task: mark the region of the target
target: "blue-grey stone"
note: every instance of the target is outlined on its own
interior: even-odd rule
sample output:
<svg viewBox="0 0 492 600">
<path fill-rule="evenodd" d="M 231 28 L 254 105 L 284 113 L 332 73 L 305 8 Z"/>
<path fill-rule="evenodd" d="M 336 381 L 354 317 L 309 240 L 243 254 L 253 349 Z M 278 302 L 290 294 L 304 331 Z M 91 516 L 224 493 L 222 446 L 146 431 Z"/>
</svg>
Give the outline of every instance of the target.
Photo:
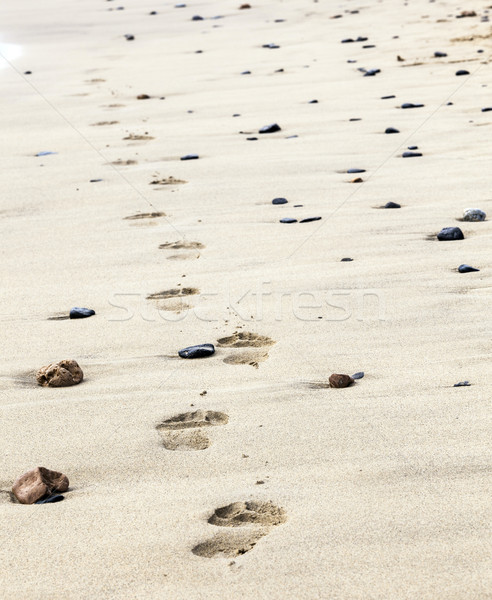
<svg viewBox="0 0 492 600">
<path fill-rule="evenodd" d="M 36 500 L 35 504 L 40 504 L 55 503 L 64 500 L 64 496 L 62 495 L 57 494 L 53 494 L 40 498 L 37 502 Z"/>
<path fill-rule="evenodd" d="M 464 210 L 463 216 L 463 220 L 466 221 L 484 221 L 486 217 L 486 213 L 480 209 L 476 208 L 469 208 Z"/>
<path fill-rule="evenodd" d="M 457 387 L 468 386 L 472 385 L 467 381 L 462 381 L 464 382 L 455 383 L 453 387 Z"/>
<path fill-rule="evenodd" d="M 311 217 L 300 220 L 300 223 L 306 223 L 320 220 L 323 218 L 321 217 Z"/>
<path fill-rule="evenodd" d="M 190 359 L 207 357 L 213 355 L 215 352 L 215 348 L 213 344 L 206 343 L 192 346 L 181 349 L 178 353 L 181 358 L 186 358 Z"/>
<path fill-rule="evenodd" d="M 389 127 L 385 129 L 385 134 L 396 134 L 401 132 L 397 129 L 393 127 Z"/>
<path fill-rule="evenodd" d="M 444 227 L 437 235 L 438 241 L 446 241 L 463 240 L 464 238 L 463 233 L 459 227 Z"/>
<path fill-rule="evenodd" d="M 364 376 L 364 372 L 358 372 L 352 375 L 352 379 L 356 380 L 358 379 L 362 379 Z"/>
<path fill-rule="evenodd" d="M 387 202 L 384 206 L 385 209 L 396 209 L 401 208 L 401 205 L 397 203 L 390 201 L 391 202 Z"/>
<path fill-rule="evenodd" d="M 402 109 L 419 108 L 424 106 L 424 104 L 416 103 L 403 103 L 401 106 Z"/>
<path fill-rule="evenodd" d="M 197 154 L 190 154 L 183 156 L 179 159 L 183 161 L 190 160 L 194 160 L 199 159 L 199 155 Z"/>
<path fill-rule="evenodd" d="M 280 205 L 288 203 L 287 199 L 285 198 L 279 197 L 272 199 L 272 204 L 276 205 Z"/>
<path fill-rule="evenodd" d="M 69 315 L 71 320 L 72 319 L 78 319 L 87 318 L 96 314 L 94 310 L 86 308 L 75 307 L 70 310 L 70 311 Z"/>
<path fill-rule="evenodd" d="M 422 155 L 422 153 L 418 152 L 404 151 L 402 155 L 403 158 L 412 157 L 421 157 Z"/>
<path fill-rule="evenodd" d="M 263 134 L 265 134 L 277 132 L 281 130 L 281 127 L 276 123 L 275 123 L 268 125 L 264 126 L 259 129 L 258 133 Z"/>
<path fill-rule="evenodd" d="M 355 168 L 350 168 L 352 169 L 348 169 L 347 172 L 349 174 L 354 174 L 366 172 L 366 170 L 365 169 Z"/>
<path fill-rule="evenodd" d="M 462 76 L 471 74 L 469 72 L 469 71 L 463 69 L 456 71 L 456 76 Z"/>
<path fill-rule="evenodd" d="M 458 270 L 460 273 L 477 272 L 480 270 L 471 266 L 466 264 L 463 264 L 458 267 Z"/>
<path fill-rule="evenodd" d="M 281 220 L 280 218 L 280 223 L 296 223 L 297 221 L 297 219 L 291 218 L 282 218 Z"/>
</svg>

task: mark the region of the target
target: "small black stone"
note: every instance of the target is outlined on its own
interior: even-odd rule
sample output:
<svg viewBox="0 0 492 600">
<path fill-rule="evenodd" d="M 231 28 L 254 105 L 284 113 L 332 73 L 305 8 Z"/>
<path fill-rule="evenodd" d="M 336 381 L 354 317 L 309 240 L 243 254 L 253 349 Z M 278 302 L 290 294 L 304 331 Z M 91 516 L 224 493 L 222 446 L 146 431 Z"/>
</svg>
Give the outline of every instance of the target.
<svg viewBox="0 0 492 600">
<path fill-rule="evenodd" d="M 364 377 L 365 373 L 363 372 L 357 372 L 351 376 L 353 380 L 362 379 Z"/>
<path fill-rule="evenodd" d="M 99 182 L 103 181 L 103 179 L 92 179 L 88 182 L 92 183 Z"/>
<path fill-rule="evenodd" d="M 323 218 L 321 217 L 311 217 L 300 220 L 300 223 L 306 223 L 320 220 Z"/>
<path fill-rule="evenodd" d="M 183 161 L 190 160 L 194 160 L 199 159 L 199 155 L 195 154 L 190 154 L 183 156 L 179 159 Z"/>
<path fill-rule="evenodd" d="M 487 112 L 492 111 L 492 107 L 484 107 L 486 108 L 482 108 L 481 111 L 483 112 Z"/>
<path fill-rule="evenodd" d="M 471 74 L 469 72 L 469 71 L 462 69 L 463 70 L 459 70 L 456 72 L 456 76 L 462 76 Z"/>
<path fill-rule="evenodd" d="M 392 99 L 396 97 L 395 95 L 389 95 L 381 97 L 381 99 Z"/>
<path fill-rule="evenodd" d="M 135 38 L 133 34 L 125 34 L 125 36 L 123 37 L 125 37 L 127 41 L 131 41 L 135 39 Z"/>
<path fill-rule="evenodd" d="M 397 129 L 393 127 L 389 127 L 385 130 L 385 134 L 396 134 L 401 132 Z"/>
<path fill-rule="evenodd" d="M 275 73 L 279 73 L 284 72 L 284 69 L 282 68 L 280 68 L 274 71 Z"/>
<path fill-rule="evenodd" d="M 438 58 L 447 57 L 447 53 L 439 51 L 435 51 L 437 52 L 434 52 L 434 57 Z"/>
<path fill-rule="evenodd" d="M 241 75 L 247 75 L 251 74 L 251 71 L 247 70 L 246 70 L 242 72 L 241 71 Z"/>
<path fill-rule="evenodd" d="M 239 117 L 242 116 L 238 113 L 236 113 L 231 116 L 235 117 Z"/>
<path fill-rule="evenodd" d="M 346 257 L 341 259 L 341 262 L 353 262 L 351 261 L 355 260 L 349 257 Z"/>
<path fill-rule="evenodd" d="M 350 168 L 352 169 L 348 169 L 347 172 L 349 174 L 354 174 L 366 172 L 366 170 L 365 169 L 355 168 Z"/>
<path fill-rule="evenodd" d="M 401 208 L 401 205 L 390 201 L 391 202 L 387 202 L 384 206 L 385 209 L 396 209 Z"/>
<path fill-rule="evenodd" d="M 287 199 L 285 198 L 279 197 L 272 199 L 272 204 L 275 205 L 282 205 L 288 203 Z"/>
<path fill-rule="evenodd" d="M 259 139 L 256 137 L 247 137 L 246 140 L 249 141 L 256 141 Z"/>
<path fill-rule="evenodd" d="M 281 130 L 281 127 L 276 123 L 275 123 L 268 125 L 264 126 L 259 129 L 258 133 L 263 134 L 265 134 L 277 132 Z"/>
<path fill-rule="evenodd" d="M 285 139 L 290 139 L 297 138 L 298 136 L 296 133 L 295 135 L 291 135 L 286 137 Z"/>
<path fill-rule="evenodd" d="M 78 319 L 87 318 L 96 314 L 94 310 L 86 308 L 75 307 L 70 310 L 70 311 L 69 315 L 70 319 Z"/>
<path fill-rule="evenodd" d="M 152 11 L 148 14 L 153 15 L 157 15 L 157 11 Z"/>
<path fill-rule="evenodd" d="M 463 233 L 459 227 L 444 227 L 437 235 L 437 239 L 440 241 L 446 241 L 463 240 L 464 238 Z"/>
<path fill-rule="evenodd" d="M 195 345 L 193 346 L 187 347 L 179 351 L 178 353 L 181 358 L 188 358 L 190 359 L 207 357 L 213 355 L 215 352 L 215 348 L 213 344 L 206 343 L 206 344 Z"/>
<path fill-rule="evenodd" d="M 176 3 L 175 8 L 182 8 L 186 7 L 186 4 L 182 3 L 181 4 L 177 4 Z"/>
<path fill-rule="evenodd" d="M 355 63 L 358 61 L 354 59 L 350 59 L 346 61 L 348 62 L 346 63 Z"/>
<path fill-rule="evenodd" d="M 341 43 L 352 43 L 355 41 L 351 38 L 346 38 L 342 40 L 341 39 Z"/>
<path fill-rule="evenodd" d="M 291 218 L 284 218 L 279 220 L 280 223 L 296 223 L 297 221 L 297 219 Z"/>
<path fill-rule="evenodd" d="M 294 208 L 302 207 L 305 205 L 293 205 Z"/>
<path fill-rule="evenodd" d="M 424 106 L 423 104 L 415 103 L 403 103 L 401 106 L 402 109 L 419 108 Z"/>
<path fill-rule="evenodd" d="M 455 383 L 453 387 L 457 387 L 468 386 L 472 385 L 467 381 L 462 381 L 464 382 Z"/>
<path fill-rule="evenodd" d="M 26 71 L 25 70 L 24 75 L 29 75 L 33 73 L 30 71 Z"/>
<path fill-rule="evenodd" d="M 357 42 L 364 42 L 368 40 L 368 39 L 369 38 L 360 36 L 354 41 Z"/>
<path fill-rule="evenodd" d="M 272 49 L 276 49 L 280 48 L 280 46 L 274 43 L 269 43 L 271 44 L 266 44 L 262 45 L 263 48 Z"/>
<path fill-rule="evenodd" d="M 41 498 L 37 501 L 36 500 L 35 504 L 39 504 L 54 503 L 64 500 L 64 496 L 63 495 L 55 494 L 50 494 L 52 495 L 47 495 Z"/>
<path fill-rule="evenodd" d="M 351 118 L 350 117 L 349 122 L 354 122 L 362 120 L 362 118 Z"/>
<path fill-rule="evenodd" d="M 408 146 L 408 148 L 407 146 L 408 150 L 417 150 L 418 148 L 418 146 Z"/>
<path fill-rule="evenodd" d="M 205 19 L 202 16 L 198 15 L 194 15 L 191 20 L 194 21 L 200 21 Z"/>
<path fill-rule="evenodd" d="M 458 271 L 461 273 L 475 272 L 479 272 L 480 270 L 471 266 L 466 264 L 463 264 L 458 267 Z"/>
<path fill-rule="evenodd" d="M 314 104 L 318 103 L 318 100 L 316 99 L 312 99 L 314 100 L 309 101 L 309 104 Z"/>
<path fill-rule="evenodd" d="M 403 158 L 414 157 L 421 157 L 423 153 L 417 152 L 404 151 L 402 155 Z"/>
<path fill-rule="evenodd" d="M 376 46 L 372 44 L 370 45 L 363 45 L 362 48 L 365 49 L 375 48 Z"/>
</svg>

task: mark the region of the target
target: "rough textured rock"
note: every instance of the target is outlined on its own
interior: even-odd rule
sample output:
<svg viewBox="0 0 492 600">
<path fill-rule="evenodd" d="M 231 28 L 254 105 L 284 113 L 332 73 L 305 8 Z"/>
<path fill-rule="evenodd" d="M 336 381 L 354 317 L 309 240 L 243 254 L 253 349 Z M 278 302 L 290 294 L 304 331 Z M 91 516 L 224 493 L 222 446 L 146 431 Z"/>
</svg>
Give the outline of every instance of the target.
<svg viewBox="0 0 492 600">
<path fill-rule="evenodd" d="M 353 383 L 354 383 L 354 379 L 350 376 L 346 374 L 332 374 L 329 378 L 330 387 L 335 388 L 343 388 L 347 387 Z"/>
<path fill-rule="evenodd" d="M 445 241 L 462 240 L 464 239 L 464 235 L 460 228 L 456 227 L 444 227 L 437 235 L 438 241 Z"/>
<path fill-rule="evenodd" d="M 463 216 L 463 220 L 466 221 L 481 221 L 485 220 L 486 216 L 485 212 L 477 208 L 469 208 L 464 210 Z"/>
<path fill-rule="evenodd" d="M 57 363 L 53 363 L 39 369 L 36 376 L 37 382 L 40 386 L 55 387 L 65 387 L 74 385 L 80 383 L 83 378 L 83 374 L 82 370 L 76 361 L 72 360 L 62 360 Z"/>
<path fill-rule="evenodd" d="M 45 496 L 53 493 L 51 492 L 64 492 L 68 490 L 69 482 L 67 476 L 59 472 L 53 471 L 43 467 L 38 467 L 21 475 L 13 484 L 12 491 L 18 501 L 22 504 L 33 504 Z"/>
</svg>

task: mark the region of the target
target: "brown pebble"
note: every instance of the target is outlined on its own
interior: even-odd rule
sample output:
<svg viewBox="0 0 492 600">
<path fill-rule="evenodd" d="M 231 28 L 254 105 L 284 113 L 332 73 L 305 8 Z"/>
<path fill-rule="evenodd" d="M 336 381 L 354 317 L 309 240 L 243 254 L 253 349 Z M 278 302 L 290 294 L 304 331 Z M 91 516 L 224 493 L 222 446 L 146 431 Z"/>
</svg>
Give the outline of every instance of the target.
<svg viewBox="0 0 492 600">
<path fill-rule="evenodd" d="M 251 5 L 247 3 L 246 3 L 239 5 L 239 9 L 250 9 L 251 7 Z"/>
<path fill-rule="evenodd" d="M 21 475 L 14 483 L 12 487 L 12 492 L 21 504 L 33 504 L 44 496 L 56 492 L 67 492 L 69 485 L 69 481 L 66 475 L 43 467 L 38 467 Z"/>
<path fill-rule="evenodd" d="M 345 388 L 354 383 L 354 379 L 350 376 L 346 374 L 332 374 L 329 378 L 330 387 L 335 388 Z"/>
<path fill-rule="evenodd" d="M 47 387 L 65 387 L 74 385 L 80 383 L 83 378 L 83 373 L 77 362 L 73 360 L 62 360 L 57 363 L 53 363 L 47 366 L 40 368 L 37 373 L 36 378 L 39 385 Z"/>
<path fill-rule="evenodd" d="M 137 99 L 140 100 L 150 99 L 150 96 L 146 94 L 141 94 L 137 96 Z"/>
<path fill-rule="evenodd" d="M 359 177 L 353 179 L 352 178 L 351 183 L 362 183 L 363 181 L 363 179 Z"/>
</svg>

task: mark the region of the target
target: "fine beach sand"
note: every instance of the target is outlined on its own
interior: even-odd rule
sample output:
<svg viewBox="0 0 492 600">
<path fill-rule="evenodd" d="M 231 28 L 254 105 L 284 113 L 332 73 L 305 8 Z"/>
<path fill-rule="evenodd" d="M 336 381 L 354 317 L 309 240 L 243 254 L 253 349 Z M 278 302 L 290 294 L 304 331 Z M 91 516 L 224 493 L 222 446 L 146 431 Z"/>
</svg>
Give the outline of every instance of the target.
<svg viewBox="0 0 492 600">
<path fill-rule="evenodd" d="M 355 599 L 470 600 L 492 598 L 490 531 L 491 459 L 490 274 L 491 222 L 459 222 L 465 208 L 477 207 L 492 215 L 490 161 L 492 108 L 492 25 L 485 20 L 487 2 L 326 2 L 255 0 L 250 9 L 239 10 L 240 2 L 193 1 L 183 8 L 154 0 L 86 0 L 82 2 L 2 0 L 0 43 L 19 45 L 23 53 L 0 67 L 3 164 L 0 203 L 1 269 L 0 468 L 0 597 L 29 599 Z M 38 465 L 66 473 L 71 484 L 63 502 L 39 506 L 13 504 L 8 493 L 16 477 Z M 62 359 L 76 359 L 86 375 L 81 385 L 56 390 L 35 385 L 36 369 Z M 177 350 L 198 343 L 215 343 L 216 355 L 202 360 L 180 360 Z M 361 372 L 366 376 L 347 389 L 328 389 L 329 374 Z M 459 225 L 465 241 L 437 242 L 438 230 Z M 246 501 L 246 524 L 231 516 L 215 509 Z M 93 308 L 97 315 L 85 320 L 61 319 L 74 306 Z M 281 224 L 279 218 L 323 217 L 311 223 Z M 408 145 L 418 145 L 422 158 L 401 158 Z M 259 135 L 258 129 L 273 122 L 282 126 L 278 133 Z M 455 269 L 466 262 L 481 271 L 462 275 Z M 364 77 L 358 68 L 381 68 L 376 77 Z M 364 168 L 359 185 L 346 170 Z M 400 210 L 379 210 L 389 200 L 403 205 Z M 341 44 L 341 39 L 368 36 L 369 41 Z M 401 110 L 404 102 L 422 103 L 425 107 Z M 476 17 L 456 18 L 464 9 L 476 11 Z M 271 205 L 274 197 L 287 197 L 288 205 Z M 386 127 L 396 127 L 400 134 L 384 135 Z M 457 69 L 468 69 L 470 76 L 456 77 Z M 200 160 L 179 160 L 193 152 Z M 467 379 L 471 387 L 452 387 Z"/>
</svg>

